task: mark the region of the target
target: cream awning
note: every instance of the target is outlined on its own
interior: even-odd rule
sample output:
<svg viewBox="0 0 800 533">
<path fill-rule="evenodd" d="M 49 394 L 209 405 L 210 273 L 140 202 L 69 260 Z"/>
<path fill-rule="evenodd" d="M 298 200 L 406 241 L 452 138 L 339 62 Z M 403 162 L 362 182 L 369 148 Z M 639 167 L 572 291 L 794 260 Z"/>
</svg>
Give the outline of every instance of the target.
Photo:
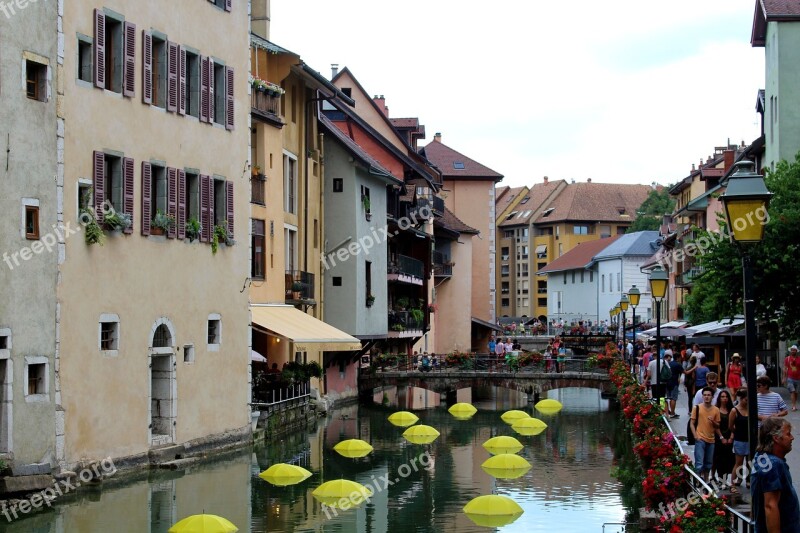
<svg viewBox="0 0 800 533">
<path fill-rule="evenodd" d="M 273 333 L 294 343 L 294 351 L 359 351 L 362 347 L 361 342 L 354 337 L 289 305 L 251 306 L 252 324 Z"/>
</svg>

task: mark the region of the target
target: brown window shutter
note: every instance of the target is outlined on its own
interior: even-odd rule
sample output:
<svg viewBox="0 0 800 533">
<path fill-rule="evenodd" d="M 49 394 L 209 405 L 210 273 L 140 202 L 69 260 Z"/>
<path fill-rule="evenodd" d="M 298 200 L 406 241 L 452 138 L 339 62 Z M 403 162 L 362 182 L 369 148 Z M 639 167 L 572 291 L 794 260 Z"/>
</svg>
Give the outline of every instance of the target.
<svg viewBox="0 0 800 533">
<path fill-rule="evenodd" d="M 209 98 L 209 94 L 208 63 L 208 58 L 204 56 L 201 56 L 200 61 L 200 95 L 199 118 L 200 122 L 208 122 L 209 120 L 208 108 Z"/>
<path fill-rule="evenodd" d="M 226 181 L 226 216 L 228 231 L 233 237 L 234 227 L 234 183 L 231 181 Z"/>
<path fill-rule="evenodd" d="M 105 60 L 106 56 L 105 29 L 105 16 L 101 9 L 94 9 L 94 55 L 93 59 L 94 75 L 94 86 L 103 89 L 105 88 Z"/>
<path fill-rule="evenodd" d="M 212 58 L 208 58 L 207 64 L 208 76 L 207 74 L 208 84 L 208 122 L 213 123 L 215 115 L 215 105 L 214 88 L 215 84 L 214 71 L 214 62 Z"/>
<path fill-rule="evenodd" d="M 211 177 L 208 178 L 207 185 L 208 211 L 207 218 L 208 216 L 207 224 L 209 228 L 210 232 L 210 236 L 213 235 L 214 228 L 215 212 L 215 197 L 214 188 L 215 180 Z"/>
<path fill-rule="evenodd" d="M 129 234 L 133 233 L 134 201 L 134 162 L 133 158 L 124 157 L 123 160 L 123 165 L 124 179 L 123 183 L 124 213 L 125 213 L 130 215 L 132 224 L 124 230 L 124 233 Z"/>
<path fill-rule="evenodd" d="M 143 84 L 143 90 L 142 101 L 146 104 L 152 104 L 153 71 L 152 56 L 152 35 L 148 32 L 143 30 L 143 74 L 142 78 Z"/>
<path fill-rule="evenodd" d="M 167 175 L 168 179 L 167 184 L 168 189 L 167 192 L 167 214 L 173 217 L 176 222 L 167 230 L 167 238 L 175 238 L 176 234 L 177 216 L 177 168 L 167 168 Z"/>
<path fill-rule="evenodd" d="M 200 215 L 201 231 L 200 242 L 209 242 L 211 234 L 211 229 L 208 223 L 208 213 L 209 207 L 208 188 L 209 176 L 205 175 L 200 175 Z"/>
<path fill-rule="evenodd" d="M 181 240 L 185 239 L 186 211 L 186 174 L 184 170 L 180 169 L 178 172 L 177 197 L 177 218 L 176 222 L 177 230 L 177 238 Z"/>
<path fill-rule="evenodd" d="M 167 42 L 168 58 L 168 62 L 167 69 L 168 73 L 167 106 L 167 111 L 172 112 L 177 112 L 178 106 L 179 91 L 178 78 L 179 62 L 178 45 L 173 42 Z"/>
<path fill-rule="evenodd" d="M 232 8 L 232 0 L 225 0 L 225 11 L 226 11 L 230 12 Z"/>
<path fill-rule="evenodd" d="M 151 195 L 152 173 L 150 163 L 142 161 L 142 218 L 141 231 L 142 235 L 150 235 L 152 214 L 151 211 Z"/>
<path fill-rule="evenodd" d="M 135 24 L 128 22 L 124 22 L 124 49 L 123 90 L 123 95 L 127 97 L 134 97 L 135 93 L 135 42 L 136 28 Z"/>
<path fill-rule="evenodd" d="M 104 209 L 105 195 L 104 191 L 105 181 L 105 160 L 104 153 L 99 151 L 93 151 L 93 172 L 94 204 L 95 218 L 98 224 L 102 224 L 104 220 Z"/>
<path fill-rule="evenodd" d="M 179 67 L 178 80 L 179 85 L 178 100 L 178 113 L 185 116 L 186 110 L 186 83 L 187 79 L 186 72 L 186 51 L 183 47 L 178 46 Z"/>
<path fill-rule="evenodd" d="M 231 67 L 226 67 L 225 71 L 226 75 L 226 129 L 230 130 L 234 129 L 234 69 Z"/>
</svg>

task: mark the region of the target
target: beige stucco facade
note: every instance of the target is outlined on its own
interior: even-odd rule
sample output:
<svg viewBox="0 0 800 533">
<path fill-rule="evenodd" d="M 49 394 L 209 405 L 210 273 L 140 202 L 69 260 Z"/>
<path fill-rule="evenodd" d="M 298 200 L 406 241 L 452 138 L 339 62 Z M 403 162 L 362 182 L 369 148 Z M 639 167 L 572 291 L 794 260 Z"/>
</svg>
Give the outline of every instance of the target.
<svg viewBox="0 0 800 533">
<path fill-rule="evenodd" d="M 67 240 L 58 286 L 59 345 L 56 380 L 57 384 L 59 460 L 65 464 L 106 456 L 119 457 L 143 453 L 155 444 L 180 443 L 249 426 L 249 331 L 248 292 L 241 289 L 249 276 L 249 183 L 247 179 L 249 128 L 248 89 L 248 16 L 246 3 L 234 2 L 230 13 L 207 2 L 174 0 L 168 10 L 155 3 L 109 0 L 103 4 L 78 0 L 64 4 L 63 33 L 65 56 L 58 98 L 59 116 L 65 123 L 63 219 L 78 221 L 79 183 L 92 186 L 93 151 L 133 159 L 133 230 L 131 234 L 107 234 L 104 245 L 86 245 L 82 233 Z M 229 183 L 228 212 L 233 207 L 235 246 L 222 246 L 214 256 L 209 244 L 142 234 L 143 192 L 143 162 L 204 174 Z M 143 103 L 143 29 L 233 69 L 234 126 L 233 130 Z M 107 19 L 135 23 L 135 93 L 132 98 L 79 79 L 79 35 L 94 36 L 94 8 L 103 10 Z M 116 349 L 101 349 L 100 323 L 117 321 Z M 169 333 L 163 347 L 153 348 L 155 330 L 162 324 Z M 220 322 L 213 336 L 209 331 L 209 320 Z"/>
<path fill-rule="evenodd" d="M 471 315 L 473 293 L 470 286 L 475 282 L 473 274 L 473 246 L 477 239 L 475 235 L 463 234 L 450 245 L 450 258 L 453 263 L 452 276 L 444 282 L 439 283 L 436 289 L 436 300 L 437 312 L 432 315 L 436 334 L 434 338 L 435 353 L 446 353 L 456 351 L 469 351 L 471 347 L 471 327 L 452 327 L 453 324 L 471 324 L 472 314 Z"/>
</svg>

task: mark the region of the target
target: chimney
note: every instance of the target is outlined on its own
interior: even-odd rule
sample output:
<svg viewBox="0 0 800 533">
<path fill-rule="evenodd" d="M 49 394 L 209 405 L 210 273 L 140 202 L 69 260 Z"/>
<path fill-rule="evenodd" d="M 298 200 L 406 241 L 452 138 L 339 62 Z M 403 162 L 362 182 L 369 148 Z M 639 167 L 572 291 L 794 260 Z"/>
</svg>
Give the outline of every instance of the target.
<svg viewBox="0 0 800 533">
<path fill-rule="evenodd" d="M 734 163 L 735 154 L 735 150 L 731 149 L 728 149 L 723 152 L 724 164 L 724 172 L 727 172 Z"/>
<path fill-rule="evenodd" d="M 548 176 L 544 176 L 543 181 L 543 182 L 546 186 L 549 182 L 549 180 Z"/>
<path fill-rule="evenodd" d="M 375 95 L 373 98 L 374 103 L 376 104 L 379 109 L 384 115 L 384 116 L 388 117 L 388 109 L 385 104 L 385 100 L 384 95 Z"/>
<path fill-rule="evenodd" d="M 436 132 L 434 135 L 434 142 L 438 142 L 441 143 L 441 140 L 442 136 L 441 132 Z"/>
<path fill-rule="evenodd" d="M 256 35 L 267 40 L 270 40 L 270 2 L 266 0 L 253 0 L 251 6 L 251 32 Z"/>
<path fill-rule="evenodd" d="M 694 162 L 693 164 L 692 162 L 691 170 L 693 173 L 696 169 Z"/>
<path fill-rule="evenodd" d="M 339 65 L 335 63 L 331 64 L 331 70 L 332 72 L 331 79 L 335 78 L 337 76 L 339 69 Z"/>
</svg>

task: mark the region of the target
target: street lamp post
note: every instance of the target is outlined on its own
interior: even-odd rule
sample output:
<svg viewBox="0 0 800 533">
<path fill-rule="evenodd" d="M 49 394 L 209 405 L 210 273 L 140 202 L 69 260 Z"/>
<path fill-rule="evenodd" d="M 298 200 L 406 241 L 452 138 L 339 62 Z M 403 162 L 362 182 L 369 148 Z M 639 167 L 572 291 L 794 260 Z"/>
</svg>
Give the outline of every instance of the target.
<svg viewBox="0 0 800 533">
<path fill-rule="evenodd" d="M 626 319 L 625 314 L 629 306 L 629 300 L 626 294 L 623 293 L 621 297 L 619 305 L 622 311 L 622 335 L 623 351 L 626 352 L 626 345 L 627 345 L 625 332 L 626 324 Z"/>
<path fill-rule="evenodd" d="M 653 380 L 652 393 L 653 397 L 659 399 L 663 397 L 664 385 L 660 381 L 661 357 L 661 311 L 661 302 L 666 294 L 668 282 L 668 273 L 659 265 L 653 268 L 650 274 L 649 280 L 652 296 L 656 301 L 655 305 L 656 309 L 656 348 L 655 352 L 656 362 L 656 376 Z"/>
<path fill-rule="evenodd" d="M 764 228 L 769 219 L 767 209 L 772 194 L 767 190 L 763 177 L 754 172 L 754 162 L 743 160 L 734 165 L 735 171 L 727 181 L 726 191 L 720 198 L 724 206 L 730 240 L 738 246 L 742 258 L 744 311 L 745 315 L 745 342 L 748 403 L 748 414 L 750 458 L 752 460 L 758 440 L 758 415 L 755 354 L 757 340 L 754 303 L 752 292 L 753 275 L 749 247 L 762 241 L 764 236 Z"/>
<path fill-rule="evenodd" d="M 633 309 L 633 327 L 632 331 L 634 350 L 636 345 L 636 307 L 638 306 L 640 299 L 640 291 L 634 284 L 628 292 L 628 296 L 630 304 Z M 633 369 L 633 364 L 631 366 Z"/>
</svg>

